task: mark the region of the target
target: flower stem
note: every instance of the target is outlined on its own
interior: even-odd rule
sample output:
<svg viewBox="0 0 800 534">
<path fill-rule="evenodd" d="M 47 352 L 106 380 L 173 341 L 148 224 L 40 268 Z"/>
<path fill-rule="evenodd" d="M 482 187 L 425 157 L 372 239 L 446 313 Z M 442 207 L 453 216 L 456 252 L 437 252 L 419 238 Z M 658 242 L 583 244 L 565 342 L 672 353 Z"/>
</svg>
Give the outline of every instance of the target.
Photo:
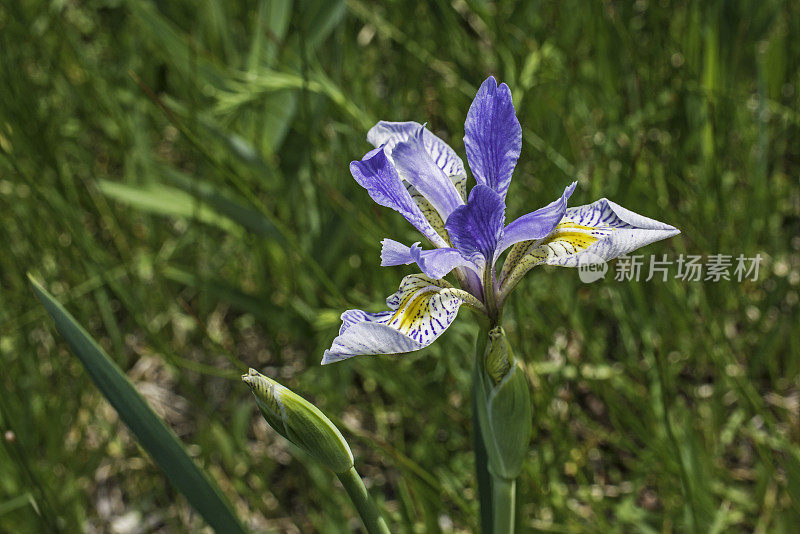
<svg viewBox="0 0 800 534">
<path fill-rule="evenodd" d="M 481 386 L 482 361 L 486 347 L 490 325 L 484 317 L 480 322 L 480 327 L 476 343 L 476 350 L 473 377 L 472 404 L 473 434 L 473 446 L 475 457 L 475 464 L 478 492 L 481 532 L 488 533 L 492 531 L 492 511 L 491 478 L 488 468 L 488 459 L 478 414 L 478 390 Z"/>
<path fill-rule="evenodd" d="M 492 480 L 493 531 L 496 534 L 513 534 L 514 530 L 515 514 L 515 503 L 516 483 L 515 479 L 507 479 L 493 475 Z"/>
<path fill-rule="evenodd" d="M 349 471 L 341 473 L 336 473 L 361 517 L 368 534 L 389 534 L 390 531 L 386 523 L 380 514 L 376 505 L 369 495 L 363 481 L 353 466 Z"/>
<path fill-rule="evenodd" d="M 484 303 L 493 326 L 499 324 L 499 317 L 494 284 L 494 268 L 487 266 L 484 270 L 483 280 L 482 281 L 484 293 Z M 482 357 L 482 353 L 477 356 Z"/>
</svg>

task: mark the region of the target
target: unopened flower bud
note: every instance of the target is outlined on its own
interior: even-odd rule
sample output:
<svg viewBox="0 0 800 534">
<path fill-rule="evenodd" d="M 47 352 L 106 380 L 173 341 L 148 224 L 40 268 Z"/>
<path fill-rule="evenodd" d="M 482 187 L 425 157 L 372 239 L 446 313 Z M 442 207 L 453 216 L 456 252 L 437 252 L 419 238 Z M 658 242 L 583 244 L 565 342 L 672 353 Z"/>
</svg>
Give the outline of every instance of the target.
<svg viewBox="0 0 800 534">
<path fill-rule="evenodd" d="M 346 473 L 354 464 L 353 456 L 348 444 L 336 426 L 315 406 L 283 386 L 253 369 L 249 369 L 248 374 L 242 376 L 242 380 L 249 386 L 254 395 L 258 406 L 266 421 L 279 433 L 336 473 Z"/>
<path fill-rule="evenodd" d="M 492 381 L 495 386 L 500 383 L 510 370 L 514 360 L 513 354 L 502 327 L 494 327 L 488 334 L 489 337 L 487 345 L 485 363 L 487 372 Z"/>
<path fill-rule="evenodd" d="M 532 412 L 529 388 L 523 371 L 516 362 L 502 327 L 496 327 L 489 332 L 485 354 L 484 365 L 485 373 L 478 391 L 479 412 L 478 413 L 487 454 L 490 471 L 497 476 L 512 480 L 518 476 L 527 453 L 532 426 Z"/>
</svg>

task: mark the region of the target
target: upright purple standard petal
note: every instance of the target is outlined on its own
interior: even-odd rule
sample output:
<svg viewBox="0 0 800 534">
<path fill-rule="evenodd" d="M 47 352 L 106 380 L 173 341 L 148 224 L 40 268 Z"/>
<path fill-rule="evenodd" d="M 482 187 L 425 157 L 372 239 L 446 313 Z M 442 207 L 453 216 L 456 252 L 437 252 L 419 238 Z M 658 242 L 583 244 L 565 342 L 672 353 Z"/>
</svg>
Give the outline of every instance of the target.
<svg viewBox="0 0 800 534">
<path fill-rule="evenodd" d="M 471 190 L 467 204 L 456 208 L 446 222 L 446 229 L 454 246 L 464 258 L 482 266 L 488 263 L 490 268 L 496 258 L 496 252 L 498 244 L 502 237 L 505 218 L 505 204 L 502 197 L 488 186 L 484 185 L 477 185 Z"/>
<path fill-rule="evenodd" d="M 447 246 L 446 242 L 437 234 L 410 195 L 400 178 L 394 166 L 388 160 L 383 148 L 377 148 L 367 153 L 361 161 L 353 161 L 350 165 L 351 174 L 360 185 L 365 188 L 376 203 L 396 210 L 437 246 Z"/>
<path fill-rule="evenodd" d="M 484 81 L 470 107 L 465 124 L 465 135 L 464 139 L 468 162 L 478 184 L 487 185 L 505 199 L 514 168 L 521 152 L 522 133 L 520 124 L 516 117 L 510 90 L 506 84 L 502 84 L 498 87 L 495 79 L 491 76 Z"/>
<path fill-rule="evenodd" d="M 567 209 L 567 201 L 575 189 L 577 182 L 573 182 L 564 191 L 561 197 L 544 207 L 520 217 L 505 227 L 503 237 L 497 254 L 518 242 L 541 239 L 551 233 L 555 227 L 562 219 Z"/>
<path fill-rule="evenodd" d="M 436 164 L 427 151 L 423 142 L 424 127 L 420 126 L 407 140 L 397 143 L 391 153 L 399 174 L 418 190 L 438 212 L 444 221 L 456 207 L 464 204 L 454 184 Z"/>
</svg>

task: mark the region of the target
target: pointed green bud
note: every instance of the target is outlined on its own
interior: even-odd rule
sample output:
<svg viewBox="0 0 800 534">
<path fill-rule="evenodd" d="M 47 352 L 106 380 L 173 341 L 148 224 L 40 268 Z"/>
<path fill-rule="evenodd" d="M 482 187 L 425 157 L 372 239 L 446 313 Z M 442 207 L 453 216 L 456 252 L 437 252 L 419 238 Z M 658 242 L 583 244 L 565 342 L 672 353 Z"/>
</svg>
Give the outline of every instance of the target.
<svg viewBox="0 0 800 534">
<path fill-rule="evenodd" d="M 486 370 L 494 386 L 498 385 L 509 372 L 514 361 L 513 354 L 502 327 L 495 327 L 487 333 L 489 337 L 487 345 L 485 361 Z"/>
<path fill-rule="evenodd" d="M 482 387 L 478 388 L 479 417 L 488 457 L 489 470 L 497 476 L 508 479 L 514 479 L 520 474 L 523 462 L 527 455 L 532 426 L 532 411 L 529 387 L 523 370 L 517 363 L 502 327 L 497 327 L 489 331 L 485 355 Z"/>
<path fill-rule="evenodd" d="M 266 421 L 280 434 L 338 474 L 347 472 L 354 466 L 354 459 L 348 444 L 336 426 L 315 406 L 280 384 L 251 368 L 242 379 L 250 388 L 255 397 L 257 405 Z"/>
</svg>

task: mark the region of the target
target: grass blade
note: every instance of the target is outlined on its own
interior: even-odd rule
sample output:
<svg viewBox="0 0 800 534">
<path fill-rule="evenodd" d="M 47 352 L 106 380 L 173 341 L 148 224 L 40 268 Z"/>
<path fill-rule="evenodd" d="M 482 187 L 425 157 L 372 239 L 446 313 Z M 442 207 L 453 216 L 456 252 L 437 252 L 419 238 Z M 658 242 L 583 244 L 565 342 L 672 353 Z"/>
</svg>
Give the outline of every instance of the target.
<svg viewBox="0 0 800 534">
<path fill-rule="evenodd" d="M 265 238 L 285 241 L 284 237 L 276 227 L 274 223 L 259 211 L 248 206 L 238 200 L 219 191 L 211 184 L 202 182 L 178 171 L 165 167 L 164 174 L 175 186 L 209 207 L 211 211 L 237 224 L 255 234 Z"/>
<path fill-rule="evenodd" d="M 132 185 L 106 180 L 99 180 L 96 185 L 104 195 L 140 210 L 160 215 L 195 219 L 204 223 L 221 228 L 229 232 L 237 232 L 237 227 L 227 217 L 223 217 L 205 204 L 197 200 L 190 194 L 173 187 L 158 184 Z"/>
<path fill-rule="evenodd" d="M 35 501 L 33 497 L 30 493 L 25 493 L 10 499 L 4 502 L 0 503 L 0 516 L 1 516 L 27 506 L 31 506 L 38 514 L 38 509 Z"/>
<path fill-rule="evenodd" d="M 36 281 L 29 275 L 29 280 L 36 295 L 54 321 L 57 329 L 67 342 L 72 352 L 77 356 L 95 384 L 132 432 L 141 446 L 145 449 L 175 487 L 180 491 L 199 514 L 218 532 L 243 533 L 245 529 L 233 512 L 230 504 L 213 481 L 194 463 L 175 434 L 163 423 L 139 394 L 125 375 L 95 341 L 76 321 L 69 312 Z"/>
</svg>

